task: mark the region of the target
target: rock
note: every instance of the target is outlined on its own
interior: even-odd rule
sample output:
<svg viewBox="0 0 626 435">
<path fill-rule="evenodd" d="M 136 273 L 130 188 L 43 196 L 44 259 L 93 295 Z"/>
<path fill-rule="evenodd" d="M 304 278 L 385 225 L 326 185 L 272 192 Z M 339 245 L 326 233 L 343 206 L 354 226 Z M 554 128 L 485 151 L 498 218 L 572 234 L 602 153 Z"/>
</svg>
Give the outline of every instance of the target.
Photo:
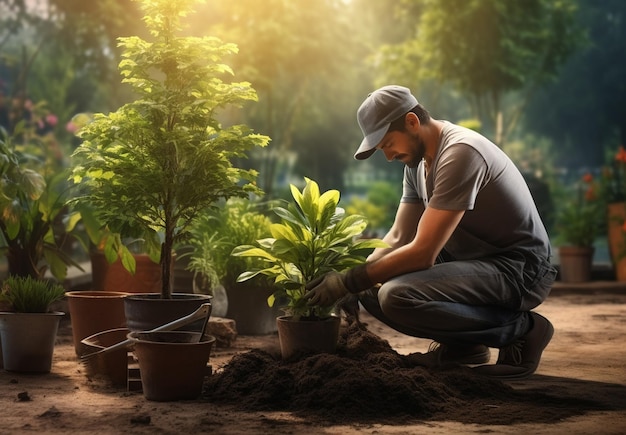
<svg viewBox="0 0 626 435">
<path fill-rule="evenodd" d="M 223 348 L 231 347 L 237 336 L 236 324 L 234 320 L 222 317 L 215 317 L 211 316 L 208 324 L 206 333 L 216 337 L 216 341 L 215 346 Z"/>
</svg>

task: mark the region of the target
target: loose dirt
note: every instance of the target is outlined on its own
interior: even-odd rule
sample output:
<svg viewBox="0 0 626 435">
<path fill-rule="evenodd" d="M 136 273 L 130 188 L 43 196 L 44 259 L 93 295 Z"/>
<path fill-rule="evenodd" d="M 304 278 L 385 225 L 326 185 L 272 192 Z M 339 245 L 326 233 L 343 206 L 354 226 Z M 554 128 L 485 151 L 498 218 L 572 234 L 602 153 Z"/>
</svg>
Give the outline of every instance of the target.
<svg viewBox="0 0 626 435">
<path fill-rule="evenodd" d="M 69 318 L 64 319 L 60 328 L 51 374 L 29 375 L 0 371 L 0 434 L 43 433 L 112 434 L 128 433 L 139 434 L 212 433 L 219 434 L 419 434 L 482 433 L 515 434 L 525 432 L 535 434 L 626 434 L 626 350 L 621 340 L 626 334 L 626 292 L 595 293 L 554 292 L 537 311 L 550 319 L 556 331 L 537 373 L 527 380 L 506 383 L 477 376 L 468 367 L 450 367 L 434 370 L 408 366 L 404 357 L 408 353 L 427 350 L 430 341 L 405 336 L 385 326 L 362 311 L 361 318 L 366 328 L 344 324 L 338 354 L 304 356 L 288 361 L 280 360 L 276 335 L 238 337 L 230 348 L 215 348 L 210 360 L 214 373 L 207 377 L 202 394 L 197 400 L 165 403 L 147 401 L 141 393 L 113 387 L 99 379 L 90 379 L 74 354 Z M 498 353 L 494 348 L 491 363 L 495 362 Z"/>
</svg>

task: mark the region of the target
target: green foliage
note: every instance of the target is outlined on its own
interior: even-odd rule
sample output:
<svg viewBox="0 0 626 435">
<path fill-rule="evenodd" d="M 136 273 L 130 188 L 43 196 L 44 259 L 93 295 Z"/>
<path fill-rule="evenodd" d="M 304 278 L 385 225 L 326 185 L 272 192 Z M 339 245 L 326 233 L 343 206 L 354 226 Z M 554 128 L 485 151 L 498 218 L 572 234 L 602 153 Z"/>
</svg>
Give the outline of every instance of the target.
<svg viewBox="0 0 626 435">
<path fill-rule="evenodd" d="M 222 126 L 217 116 L 220 109 L 240 106 L 248 101 L 256 101 L 256 93 L 247 82 L 226 83 L 221 79 L 233 72 L 221 59 L 237 53 L 237 47 L 213 37 L 178 36 L 184 28 L 180 19 L 192 13 L 193 0 L 141 0 L 141 8 L 145 12 L 144 21 L 155 41 L 148 41 L 135 36 L 119 38 L 123 58 L 119 65 L 124 82 L 131 85 L 139 98 L 108 114 L 95 114 L 93 121 L 78 131 L 83 142 L 74 153 L 75 164 L 71 179 L 82 187 L 82 194 L 76 201 L 89 204 L 98 220 L 111 231 L 126 237 L 143 239 L 149 252 L 160 257 L 163 279 L 162 297 L 167 298 L 171 295 L 170 264 L 173 247 L 188 238 L 190 226 L 196 217 L 218 200 L 233 197 L 246 197 L 251 193 L 260 193 L 254 183 L 256 171 L 234 167 L 233 160 L 245 157 L 247 151 L 267 145 L 269 138 L 254 133 L 244 125 Z"/>
<path fill-rule="evenodd" d="M 269 305 L 273 307 L 275 301 L 281 304 L 288 313 L 296 317 L 327 317 L 334 307 L 309 306 L 303 297 L 306 292 L 305 287 L 306 283 L 331 271 L 342 271 L 363 263 L 372 248 L 387 246 L 379 239 L 358 239 L 368 224 L 363 216 L 346 214 L 343 209 L 337 207 L 340 197 L 339 190 L 330 190 L 320 194 L 319 186 L 315 181 L 305 178 L 306 185 L 302 191 L 292 184 L 291 191 L 294 200 L 287 208 L 279 207 L 273 209 L 281 221 L 270 226 L 271 237 L 257 240 L 256 245 L 244 245 L 234 248 L 232 255 L 257 258 L 263 261 L 264 267 L 252 269 L 239 275 L 238 281 L 245 281 L 260 274 L 272 278 L 278 288 L 268 300 Z"/>
<path fill-rule="evenodd" d="M 272 221 L 260 211 L 262 204 L 236 198 L 231 198 L 222 206 L 214 209 L 198 217 L 191 229 L 191 236 L 189 244 L 192 248 L 189 265 L 190 270 L 201 273 L 208 278 L 212 286 L 222 283 L 226 288 L 234 284 L 241 273 L 262 266 L 261 260 L 251 257 L 236 257 L 230 255 L 234 248 L 240 245 L 249 245 L 268 234 Z"/>
<path fill-rule="evenodd" d="M 63 239 L 69 236 L 70 228 L 63 225 L 66 203 L 70 196 L 70 188 L 66 180 L 68 172 L 61 170 L 56 173 L 43 156 L 41 149 L 45 144 L 40 141 L 40 137 L 24 127 L 24 122 L 17 125 L 14 133 L 15 137 L 9 137 L 5 131 L 0 129 L 0 251 L 7 256 L 9 264 L 9 272 L 21 276 L 29 276 L 42 279 L 48 267 L 53 275 L 60 280 L 64 279 L 69 265 L 77 265 L 75 261 L 61 249 Z M 25 151 L 35 151 L 39 150 L 40 156 Z M 22 144 L 16 144 L 14 138 L 20 138 Z"/>
<path fill-rule="evenodd" d="M 549 0 L 510 1 L 505 0 L 409 0 L 400 4 L 403 15 L 417 23 L 412 37 L 400 43 L 385 47 L 382 53 L 387 74 L 407 77 L 422 83 L 430 82 L 450 84 L 468 100 L 486 128 L 494 129 L 495 142 L 501 146 L 516 124 L 527 98 L 538 85 L 556 77 L 560 67 L 575 49 L 579 47 L 582 39 L 575 22 L 576 4 L 574 0 L 553 1 Z M 507 105 L 505 95 L 522 90 L 517 106 Z"/>
<path fill-rule="evenodd" d="M 590 174 L 586 174 L 575 186 L 573 190 L 567 191 L 566 195 L 559 204 L 557 216 L 556 227 L 558 234 L 558 243 L 565 245 L 583 247 L 588 247 L 593 246 L 595 240 L 599 233 L 606 215 L 604 202 L 600 199 L 598 191 L 599 189 L 597 184 L 593 179 Z"/>
<path fill-rule="evenodd" d="M 28 276 L 23 277 L 15 276 L 9 276 L 3 283 L 0 299 L 9 303 L 15 312 L 30 313 L 44 313 L 49 311 L 50 304 L 63 298 L 65 291 L 62 285 L 48 281 L 35 278 Z"/>
<path fill-rule="evenodd" d="M 398 197 L 397 187 L 392 183 L 384 181 L 380 181 L 371 184 L 368 189 L 366 198 L 364 199 L 356 196 L 352 197 L 350 202 L 346 207 L 347 214 L 359 214 L 366 217 L 370 228 L 375 230 L 380 229 L 387 230 L 392 226 L 398 204 Z"/>
</svg>

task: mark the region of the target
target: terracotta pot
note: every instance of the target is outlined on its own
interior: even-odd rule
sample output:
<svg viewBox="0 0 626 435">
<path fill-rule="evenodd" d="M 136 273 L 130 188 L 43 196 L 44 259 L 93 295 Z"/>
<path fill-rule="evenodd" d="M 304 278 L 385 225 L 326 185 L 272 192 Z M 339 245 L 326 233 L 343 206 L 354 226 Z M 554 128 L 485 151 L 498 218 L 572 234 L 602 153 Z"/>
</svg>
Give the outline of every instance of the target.
<svg viewBox="0 0 626 435">
<path fill-rule="evenodd" d="M 607 209 L 607 240 L 610 254 L 617 281 L 626 281 L 626 231 L 624 231 L 624 222 L 626 222 L 626 202 L 608 204 Z"/>
<path fill-rule="evenodd" d="M 133 275 L 125 269 L 119 259 L 110 265 L 101 251 L 91 252 L 90 257 L 92 269 L 92 290 L 99 291 L 112 291 L 130 293 L 157 293 L 161 291 L 161 268 L 159 264 L 152 261 L 148 255 L 142 254 L 133 254 L 136 261 L 136 273 Z"/>
<path fill-rule="evenodd" d="M 79 357 L 85 353 L 85 347 L 82 340 L 97 333 L 108 330 L 119 328 L 124 328 L 126 324 L 123 297 L 129 293 L 98 291 L 72 291 L 66 293 L 69 309 L 72 328 L 73 341 L 76 353 Z"/>
<path fill-rule="evenodd" d="M 594 248 L 592 247 L 561 246 L 563 247 L 559 247 L 560 269 L 560 281 L 569 283 L 586 282 L 591 279 L 591 273 L 594 250 Z"/>
<path fill-rule="evenodd" d="M 1 312 L 0 317 L 0 332 L 4 369 L 8 371 L 39 373 L 47 373 L 51 371 L 54 347 L 59 323 L 65 313 L 60 312 L 40 313 L 29 313 Z"/>
<path fill-rule="evenodd" d="M 207 364 L 209 360 L 211 349 L 215 341 L 215 337 L 206 335 L 200 340 L 201 333 L 179 331 L 155 332 L 140 332 L 136 331 L 128 334 L 128 338 L 134 341 L 134 353 L 138 361 L 144 397 L 149 400 L 159 401 L 191 400 L 198 397 L 202 390 L 204 378 L 207 373 Z"/>
<path fill-rule="evenodd" d="M 277 318 L 277 326 L 282 359 L 288 359 L 299 354 L 320 353 L 334 353 L 336 349 L 339 333 L 340 321 L 339 317 L 334 316 L 321 320 L 293 320 L 291 316 L 281 316 Z"/>
<path fill-rule="evenodd" d="M 151 330 L 192 313 L 204 303 L 211 302 L 211 296 L 200 294 L 172 293 L 172 299 L 161 299 L 160 293 L 151 293 L 149 294 L 132 294 L 124 297 L 124 309 L 128 329 L 132 331 L 146 331 Z M 200 320 L 180 329 L 188 331 L 201 331 L 205 320 Z"/>
</svg>

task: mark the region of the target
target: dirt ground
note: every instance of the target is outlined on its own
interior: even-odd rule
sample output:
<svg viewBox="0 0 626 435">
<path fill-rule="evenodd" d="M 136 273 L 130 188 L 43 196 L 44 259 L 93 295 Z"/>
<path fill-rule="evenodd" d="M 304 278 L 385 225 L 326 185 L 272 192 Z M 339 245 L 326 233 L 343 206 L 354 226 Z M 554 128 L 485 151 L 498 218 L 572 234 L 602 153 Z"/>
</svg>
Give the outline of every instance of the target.
<svg viewBox="0 0 626 435">
<path fill-rule="evenodd" d="M 430 341 L 403 336 L 362 313 L 368 331 L 353 348 L 349 345 L 333 358 L 311 358 L 288 367 L 275 360 L 277 337 L 272 334 L 258 337 L 240 335 L 230 348 L 215 348 L 210 361 L 214 373 L 207 378 L 204 395 L 197 400 L 165 403 L 147 401 L 140 392 L 130 392 L 87 377 L 73 350 L 69 318 L 62 321 L 50 374 L 28 375 L 0 371 L 0 434 L 43 433 L 106 434 L 167 434 L 190 433 L 239 434 L 449 434 L 453 433 L 540 434 L 626 434 L 626 347 L 621 340 L 626 334 L 626 289 L 596 290 L 582 286 L 572 291 L 556 287 L 551 296 L 537 311 L 550 319 L 555 326 L 555 336 L 545 352 L 538 372 L 527 380 L 503 383 L 475 377 L 468 368 L 453 368 L 441 371 L 405 368 L 399 361 L 408 353 L 427 350 Z M 284 386 L 290 393 L 283 402 L 276 400 Z M 298 395 L 302 382 L 306 382 L 306 401 Z M 298 377 L 303 369 L 311 377 Z M 492 350 L 492 363 L 497 357 L 497 350 Z M 290 378 L 292 383 L 281 383 Z"/>
</svg>

